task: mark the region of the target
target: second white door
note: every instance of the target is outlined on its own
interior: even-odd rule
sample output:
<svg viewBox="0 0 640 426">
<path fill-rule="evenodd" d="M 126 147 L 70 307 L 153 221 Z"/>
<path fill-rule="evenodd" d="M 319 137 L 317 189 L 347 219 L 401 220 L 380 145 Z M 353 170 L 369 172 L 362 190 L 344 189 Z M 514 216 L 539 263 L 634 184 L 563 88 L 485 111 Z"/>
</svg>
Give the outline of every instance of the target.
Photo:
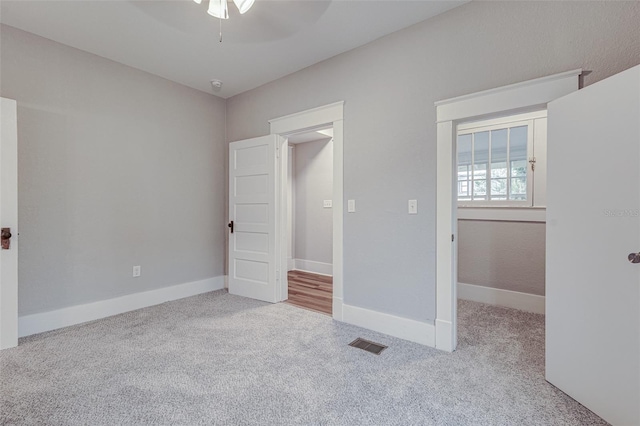
<svg viewBox="0 0 640 426">
<path fill-rule="evenodd" d="M 278 282 L 279 274 L 277 230 L 278 221 L 276 196 L 277 168 L 277 151 L 280 141 L 278 136 L 271 135 L 231 143 L 229 149 L 229 252 L 228 277 L 229 293 L 274 303 L 279 301 L 278 290 Z"/>
<path fill-rule="evenodd" d="M 546 379 L 613 425 L 640 425 L 640 263 L 636 256 L 640 249 L 640 65 L 552 102 L 548 105 L 548 147 L 546 309 Z"/>
</svg>

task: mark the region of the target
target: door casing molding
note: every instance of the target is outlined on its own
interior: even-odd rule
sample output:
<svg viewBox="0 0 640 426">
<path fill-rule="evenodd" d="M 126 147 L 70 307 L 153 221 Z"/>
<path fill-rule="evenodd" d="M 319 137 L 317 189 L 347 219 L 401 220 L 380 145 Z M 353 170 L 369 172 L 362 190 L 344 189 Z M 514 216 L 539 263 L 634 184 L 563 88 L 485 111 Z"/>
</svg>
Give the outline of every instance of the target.
<svg viewBox="0 0 640 426">
<path fill-rule="evenodd" d="M 270 134 L 275 134 L 281 136 L 285 139 L 279 149 L 279 192 L 277 214 L 279 218 L 279 230 L 287 229 L 287 220 L 286 215 L 287 165 L 288 149 L 286 149 L 286 139 L 289 135 L 333 126 L 333 193 L 332 197 L 333 225 L 333 255 L 332 259 L 333 269 L 333 318 L 339 321 L 343 321 L 343 198 L 343 120 L 344 100 L 334 103 L 276 118 L 269 120 L 270 126 Z M 287 232 L 278 232 L 279 238 L 279 290 L 280 300 L 286 300 L 288 291 L 287 286 Z"/>
</svg>

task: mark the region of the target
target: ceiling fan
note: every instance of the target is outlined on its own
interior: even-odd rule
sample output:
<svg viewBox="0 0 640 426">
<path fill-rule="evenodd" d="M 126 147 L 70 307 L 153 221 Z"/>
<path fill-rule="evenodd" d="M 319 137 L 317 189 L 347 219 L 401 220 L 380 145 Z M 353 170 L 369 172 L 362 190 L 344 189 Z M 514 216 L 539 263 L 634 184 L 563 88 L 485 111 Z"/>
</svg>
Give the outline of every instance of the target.
<svg viewBox="0 0 640 426">
<path fill-rule="evenodd" d="M 220 42 L 222 42 L 222 19 L 229 19 L 228 7 L 227 0 L 210 0 L 208 9 L 207 13 L 215 17 L 220 19 Z M 241 15 L 249 10 L 254 4 L 255 0 L 233 0 Z M 201 4 L 202 0 L 194 0 L 196 4 Z"/>
<path fill-rule="evenodd" d="M 213 16 L 220 19 L 229 19 L 227 0 L 210 0 L 209 4 L 208 13 Z M 233 0 L 241 15 L 249 10 L 254 4 L 255 0 Z M 202 0 L 194 0 L 197 4 L 201 4 Z"/>
</svg>

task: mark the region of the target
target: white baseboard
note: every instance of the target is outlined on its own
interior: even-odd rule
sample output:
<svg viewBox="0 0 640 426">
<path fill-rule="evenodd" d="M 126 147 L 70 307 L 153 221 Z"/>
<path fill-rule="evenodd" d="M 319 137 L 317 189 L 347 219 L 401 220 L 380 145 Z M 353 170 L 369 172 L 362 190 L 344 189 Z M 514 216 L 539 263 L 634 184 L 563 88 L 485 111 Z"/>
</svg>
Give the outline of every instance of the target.
<svg viewBox="0 0 640 426">
<path fill-rule="evenodd" d="M 540 314 L 545 314 L 545 297 L 536 295 L 470 284 L 458 283 L 457 290 L 458 298 L 473 301 L 494 305 L 507 307 Z"/>
<path fill-rule="evenodd" d="M 86 304 L 73 306 L 52 311 L 18 317 L 18 334 L 22 337 L 103 318 L 118 314 L 183 298 L 224 288 L 224 275 L 211 278 L 163 288 L 128 295 Z"/>
<path fill-rule="evenodd" d="M 343 322 L 382 333 L 428 346 L 435 347 L 435 327 L 433 324 L 421 322 L 371 310 L 353 306 L 342 304 L 342 310 Z"/>
<path fill-rule="evenodd" d="M 457 336 L 453 332 L 453 326 L 451 322 L 442 320 L 436 319 L 435 324 L 435 330 L 436 335 L 435 340 L 435 347 L 438 349 L 449 352 L 453 352 L 457 345 Z"/>
<path fill-rule="evenodd" d="M 332 276 L 333 274 L 333 265 L 329 263 L 325 263 L 301 259 L 294 259 L 294 269 L 297 270 L 318 274 Z"/>
</svg>

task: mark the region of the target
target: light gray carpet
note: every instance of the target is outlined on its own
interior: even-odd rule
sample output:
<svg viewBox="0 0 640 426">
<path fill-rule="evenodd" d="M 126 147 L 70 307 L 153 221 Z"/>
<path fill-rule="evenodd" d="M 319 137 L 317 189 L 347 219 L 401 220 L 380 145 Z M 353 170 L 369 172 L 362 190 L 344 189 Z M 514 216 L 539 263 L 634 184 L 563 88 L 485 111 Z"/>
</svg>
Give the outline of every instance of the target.
<svg viewBox="0 0 640 426">
<path fill-rule="evenodd" d="M 0 352 L 0 424 L 87 425 L 171 424 L 262 425 L 470 425 L 582 425 L 605 424 L 602 420 L 546 382 L 543 373 L 544 316 L 468 302 L 459 302 L 460 337 L 458 350 L 451 354 L 336 322 L 329 317 L 285 304 L 270 305 L 218 291 L 22 339 L 19 347 Z M 358 336 L 389 345 L 380 357 L 346 345 Z"/>
</svg>

